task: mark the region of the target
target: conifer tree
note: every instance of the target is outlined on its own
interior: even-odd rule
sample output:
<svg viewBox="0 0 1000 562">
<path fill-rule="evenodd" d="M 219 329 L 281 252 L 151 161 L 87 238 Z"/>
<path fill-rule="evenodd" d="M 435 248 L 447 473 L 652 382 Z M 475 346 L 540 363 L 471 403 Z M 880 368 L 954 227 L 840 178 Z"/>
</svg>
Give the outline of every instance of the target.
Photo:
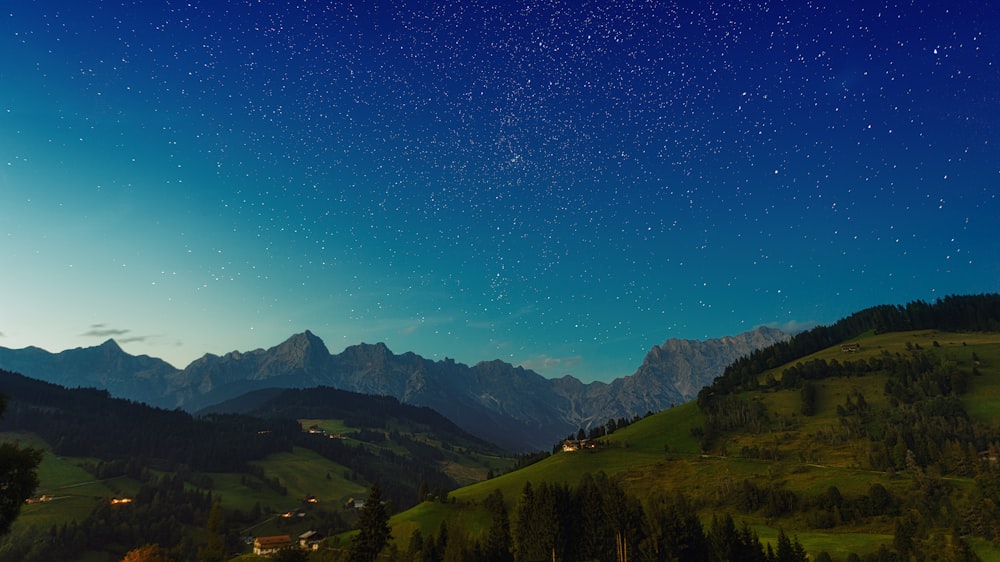
<svg viewBox="0 0 1000 562">
<path fill-rule="evenodd" d="M 644 523 L 646 528 L 646 537 L 640 545 L 640 553 L 650 560 L 682 560 L 686 562 L 706 562 L 709 558 L 709 544 L 696 513 L 686 498 L 678 492 L 672 497 L 659 497 L 650 502 L 645 511 Z"/>
<path fill-rule="evenodd" d="M 809 559 L 804 549 L 798 541 L 797 537 L 793 539 L 789 538 L 783 529 L 779 529 L 779 533 L 777 539 L 777 545 L 773 560 L 776 562 L 805 562 Z"/>
<path fill-rule="evenodd" d="M 484 505 L 491 514 L 491 524 L 488 530 L 483 549 L 483 559 L 488 562 L 513 562 L 513 556 L 511 552 L 511 535 L 509 517 L 502 493 L 498 488 L 484 500 Z"/>
<path fill-rule="evenodd" d="M 225 559 L 225 551 L 224 538 L 222 534 L 222 520 L 220 503 L 217 501 L 212 504 L 206 526 L 206 535 L 207 543 L 198 549 L 198 562 L 223 562 Z"/>
<path fill-rule="evenodd" d="M 607 560 L 613 557 L 615 544 L 614 531 L 607 523 L 608 519 L 605 513 L 607 509 L 605 498 L 611 486 L 606 475 L 602 472 L 593 477 L 590 473 L 584 475 L 576 491 L 576 504 L 579 511 L 578 535 L 576 539 L 577 545 L 581 559 L 592 560 Z"/>
<path fill-rule="evenodd" d="M 368 497 L 361 511 L 358 523 L 359 534 L 354 537 L 351 548 L 352 555 L 351 559 L 360 562 L 373 562 L 389 540 L 391 531 L 388 525 L 388 514 L 383 501 L 381 488 L 376 481 L 372 486 Z"/>
</svg>

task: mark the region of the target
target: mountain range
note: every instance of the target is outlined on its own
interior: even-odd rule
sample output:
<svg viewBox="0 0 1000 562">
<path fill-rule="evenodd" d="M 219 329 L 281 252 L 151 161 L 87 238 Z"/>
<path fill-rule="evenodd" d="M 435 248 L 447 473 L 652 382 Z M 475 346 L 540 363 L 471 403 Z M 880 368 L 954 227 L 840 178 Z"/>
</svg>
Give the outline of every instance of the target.
<svg viewBox="0 0 1000 562">
<path fill-rule="evenodd" d="M 448 358 L 436 362 L 410 352 L 396 355 L 383 343 L 352 345 L 339 354 L 331 354 L 321 339 L 309 331 L 296 334 L 273 348 L 217 355 L 207 354 L 180 370 L 159 359 L 144 355 L 134 356 L 123 351 L 113 339 L 98 346 L 52 353 L 36 347 L 18 349 L 0 348 L 0 367 L 68 387 L 94 387 L 108 390 L 113 395 L 169 409 L 180 408 L 193 412 L 212 411 L 212 407 L 259 389 L 327 386 L 366 394 L 391 396 L 405 403 L 433 408 L 470 433 L 514 451 L 547 449 L 567 434 L 622 417 L 630 418 L 690 400 L 736 359 L 790 337 L 786 333 L 762 327 L 742 334 L 704 341 L 672 339 L 652 348 L 635 374 L 610 381 L 585 383 L 569 375 L 550 380 L 533 371 L 498 360 L 481 362 L 471 367 Z M 223 408 L 232 411 L 239 402 L 230 402 Z"/>
</svg>

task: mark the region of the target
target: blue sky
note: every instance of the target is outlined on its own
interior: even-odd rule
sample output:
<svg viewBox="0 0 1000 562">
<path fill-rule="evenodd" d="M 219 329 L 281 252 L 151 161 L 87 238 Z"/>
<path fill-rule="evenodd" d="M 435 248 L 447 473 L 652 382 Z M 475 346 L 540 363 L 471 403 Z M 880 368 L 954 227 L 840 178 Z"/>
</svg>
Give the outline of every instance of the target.
<svg viewBox="0 0 1000 562">
<path fill-rule="evenodd" d="M 117 339 L 128 352 L 161 357 L 180 367 L 203 354 L 268 347 L 309 328 L 335 352 L 355 343 L 384 341 L 392 350 L 471 363 L 498 358 L 544 373 L 606 380 L 634 372 L 650 347 L 670 338 L 701 339 L 735 334 L 760 325 L 794 328 L 832 322 L 865 306 L 1000 290 L 1000 259 L 995 249 L 1000 211 L 1000 126 L 999 8 L 988 3 L 840 3 L 826 7 L 796 3 L 568 2 L 375 3 L 364 7 L 319 2 L 15 2 L 0 13 L 0 346 L 59 350 Z"/>
</svg>

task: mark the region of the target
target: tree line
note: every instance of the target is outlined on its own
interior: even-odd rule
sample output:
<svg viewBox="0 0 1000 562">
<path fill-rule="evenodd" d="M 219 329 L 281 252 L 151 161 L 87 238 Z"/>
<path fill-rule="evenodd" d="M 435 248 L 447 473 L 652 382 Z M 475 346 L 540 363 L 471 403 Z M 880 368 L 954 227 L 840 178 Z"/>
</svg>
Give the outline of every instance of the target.
<svg viewBox="0 0 1000 562">
<path fill-rule="evenodd" d="M 384 526 L 385 519 L 372 519 L 361 525 L 359 537 L 338 559 L 371 562 L 383 551 L 383 558 L 403 562 L 446 562 L 472 560 L 488 562 L 526 562 L 560 560 L 591 560 L 604 562 L 673 560 L 697 562 L 720 562 L 734 560 L 750 562 L 804 562 L 809 559 L 798 539 L 780 531 L 774 544 L 763 542 L 747 524 L 737 525 L 730 515 L 715 516 L 708 527 L 703 526 L 691 501 L 682 494 L 661 494 L 641 501 L 630 495 L 614 479 L 599 473 L 585 475 L 577 486 L 544 483 L 526 484 L 512 511 L 507 504 L 498 489 L 482 501 L 490 521 L 489 526 L 479 537 L 473 538 L 461 524 L 442 523 L 436 534 L 425 537 L 419 530 L 414 532 L 405 548 L 389 542 Z"/>
<path fill-rule="evenodd" d="M 869 308 L 855 313 L 828 326 L 820 326 L 793 336 L 788 340 L 753 352 L 733 362 L 713 383 L 701 391 L 706 394 L 722 394 L 744 389 L 756 388 L 759 376 L 765 371 L 791 362 L 870 331 L 878 333 L 931 329 L 950 331 L 1000 331 L 1000 294 L 988 294 L 961 296 L 948 296 L 931 303 L 919 300 L 903 306 L 883 305 Z"/>
<path fill-rule="evenodd" d="M 107 460 L 118 458 L 140 459 L 143 464 L 165 470 L 174 470 L 181 466 L 208 472 L 236 472 L 244 470 L 247 464 L 273 453 L 291 450 L 293 439 L 302 430 L 296 421 L 263 420 L 232 414 L 200 419 L 178 410 L 166 410 L 127 400 L 112 398 L 107 391 L 87 388 L 69 389 L 14 373 L 0 370 L 0 393 L 11 397 L 9 410 L 3 421 L 4 429 L 34 432 L 50 444 L 54 453 L 63 456 L 94 457 Z"/>
</svg>

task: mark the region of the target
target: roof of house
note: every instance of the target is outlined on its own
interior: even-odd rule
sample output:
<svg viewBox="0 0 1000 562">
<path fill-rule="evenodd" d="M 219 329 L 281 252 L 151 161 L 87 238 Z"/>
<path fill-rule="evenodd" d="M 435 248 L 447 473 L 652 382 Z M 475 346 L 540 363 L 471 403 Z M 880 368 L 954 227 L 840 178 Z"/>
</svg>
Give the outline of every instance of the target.
<svg viewBox="0 0 1000 562">
<path fill-rule="evenodd" d="M 264 536 L 255 538 L 255 546 L 266 548 L 271 548 L 284 546 L 291 543 L 291 539 L 289 535 L 282 535 L 278 536 Z"/>
</svg>

